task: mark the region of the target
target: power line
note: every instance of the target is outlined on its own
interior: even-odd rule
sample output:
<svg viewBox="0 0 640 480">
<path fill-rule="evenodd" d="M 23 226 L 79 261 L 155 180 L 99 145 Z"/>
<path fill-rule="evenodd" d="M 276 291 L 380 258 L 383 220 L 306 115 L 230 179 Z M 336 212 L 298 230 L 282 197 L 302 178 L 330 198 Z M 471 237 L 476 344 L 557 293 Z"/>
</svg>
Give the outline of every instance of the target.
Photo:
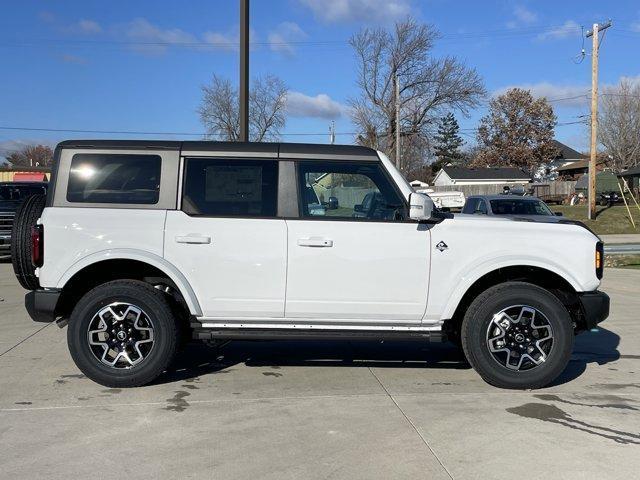
<svg viewBox="0 0 640 480">
<path fill-rule="evenodd" d="M 209 48 L 229 49 L 238 47 L 239 41 L 219 41 L 215 42 L 201 41 L 146 41 L 101 39 L 97 40 L 85 39 L 68 39 L 40 38 L 25 40 L 10 40 L 0 43 L 4 47 L 30 47 L 43 45 L 47 46 L 59 44 L 64 45 L 75 45 L 94 46 L 107 45 L 124 46 L 201 48 L 205 50 Z M 440 33 L 440 40 L 448 42 L 459 40 L 475 40 L 481 38 L 508 38 L 551 33 L 557 29 L 561 28 L 571 32 L 571 28 L 567 29 L 566 25 L 540 25 L 536 26 L 466 32 Z M 274 42 L 265 41 L 261 42 L 251 41 L 250 46 L 349 46 L 349 39 L 330 39 L 325 40 L 288 41 Z"/>
<path fill-rule="evenodd" d="M 130 130 L 111 130 L 89 129 L 59 128 L 30 127 L 16 126 L 0 126 L 0 130 L 9 131 L 28 131 L 54 133 L 71 133 L 94 134 L 127 135 L 143 135 L 174 136 L 215 137 L 221 137 L 223 134 L 215 134 L 203 132 L 154 131 Z M 326 136 L 326 132 L 290 132 L 278 134 L 281 136 Z M 361 134 L 363 132 L 334 132 L 335 135 L 348 136 L 353 136 Z M 555 126 L 562 126 L 583 123 L 585 121 L 570 121 L 566 122 L 559 122 Z M 478 128 L 461 128 L 460 133 L 470 133 L 477 132 Z M 383 131 L 378 134 L 383 134 Z"/>
<path fill-rule="evenodd" d="M 207 137 L 215 136 L 219 137 L 223 134 L 215 134 L 203 132 L 170 132 L 126 130 L 107 130 L 85 129 L 59 128 L 25 127 L 17 126 L 0 126 L 0 130 L 13 131 L 33 131 L 55 133 L 74 133 L 128 135 L 188 136 Z M 327 132 L 320 132 L 316 133 L 308 132 L 293 132 L 289 133 L 280 133 L 281 136 L 325 136 Z M 356 135 L 362 132 L 335 132 L 334 135 Z"/>
</svg>

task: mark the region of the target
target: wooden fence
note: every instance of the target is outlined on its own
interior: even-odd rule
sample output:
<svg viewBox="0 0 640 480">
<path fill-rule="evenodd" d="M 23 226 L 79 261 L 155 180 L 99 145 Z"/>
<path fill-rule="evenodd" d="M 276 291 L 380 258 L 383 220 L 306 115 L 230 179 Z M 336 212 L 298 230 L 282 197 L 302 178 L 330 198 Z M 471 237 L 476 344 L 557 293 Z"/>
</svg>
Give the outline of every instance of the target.
<svg viewBox="0 0 640 480">
<path fill-rule="evenodd" d="M 436 192 L 443 191 L 460 191 L 464 193 L 465 197 L 472 195 L 487 195 L 502 194 L 504 185 L 449 185 L 447 186 L 428 186 Z M 542 184 L 525 184 L 523 188 L 528 189 L 533 186 L 538 185 L 549 185 L 548 191 L 545 187 L 545 194 L 560 195 L 568 197 L 575 193 L 575 186 L 577 182 L 573 181 L 553 181 Z"/>
</svg>

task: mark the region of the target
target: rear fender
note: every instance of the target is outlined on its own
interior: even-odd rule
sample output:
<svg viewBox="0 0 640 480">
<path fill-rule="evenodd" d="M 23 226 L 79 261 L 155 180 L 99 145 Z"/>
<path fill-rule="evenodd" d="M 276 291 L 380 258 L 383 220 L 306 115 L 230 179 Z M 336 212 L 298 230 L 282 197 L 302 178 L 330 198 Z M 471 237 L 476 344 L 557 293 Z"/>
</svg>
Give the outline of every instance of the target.
<svg viewBox="0 0 640 480">
<path fill-rule="evenodd" d="M 161 271 L 172 280 L 182 295 L 192 315 L 198 316 L 202 316 L 202 311 L 194 291 L 185 277 L 175 266 L 161 257 L 148 252 L 132 249 L 111 249 L 93 253 L 93 254 L 83 258 L 70 267 L 57 282 L 56 288 L 62 289 L 78 272 L 96 263 L 108 260 L 134 260 L 149 264 Z"/>
</svg>

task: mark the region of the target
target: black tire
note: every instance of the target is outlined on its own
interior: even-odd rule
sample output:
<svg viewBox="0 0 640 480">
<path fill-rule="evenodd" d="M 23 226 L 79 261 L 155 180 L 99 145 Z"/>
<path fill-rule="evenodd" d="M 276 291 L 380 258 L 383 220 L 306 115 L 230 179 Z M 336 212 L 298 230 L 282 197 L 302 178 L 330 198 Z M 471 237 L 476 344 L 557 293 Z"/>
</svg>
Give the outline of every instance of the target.
<svg viewBox="0 0 640 480">
<path fill-rule="evenodd" d="M 178 329 L 170 306 L 163 292 L 144 282 L 133 280 L 117 280 L 100 285 L 89 292 L 78 302 L 71 315 L 67 335 L 68 346 L 72 357 L 78 368 L 90 379 L 104 386 L 117 388 L 142 386 L 151 382 L 163 373 L 174 359 L 179 339 Z M 149 319 L 153 329 L 154 341 L 148 354 L 137 364 L 128 368 L 117 368 L 106 365 L 95 355 L 89 342 L 89 328 L 93 319 L 101 309 L 116 302 L 129 303 L 143 310 Z"/>
<path fill-rule="evenodd" d="M 462 343 L 467 360 L 486 382 L 497 387 L 515 389 L 535 389 L 544 387 L 557 378 L 566 367 L 573 349 L 574 335 L 570 315 L 564 306 L 553 294 L 538 286 L 523 282 L 507 282 L 490 288 L 481 294 L 472 302 L 465 315 L 462 326 Z M 551 327 L 553 335 L 553 342 L 545 360 L 533 368 L 526 370 L 512 370 L 495 359 L 488 346 L 487 333 L 494 315 L 505 309 L 514 306 L 524 305 L 532 307 L 543 314 Z"/>
<path fill-rule="evenodd" d="M 30 196 L 21 204 L 16 212 L 11 237 L 11 255 L 14 272 L 18 280 L 22 287 L 28 290 L 34 290 L 39 288 L 39 283 L 38 278 L 35 274 L 35 268 L 32 263 L 32 251 L 31 230 L 42 214 L 45 207 L 46 199 L 45 195 L 40 194 Z"/>
</svg>

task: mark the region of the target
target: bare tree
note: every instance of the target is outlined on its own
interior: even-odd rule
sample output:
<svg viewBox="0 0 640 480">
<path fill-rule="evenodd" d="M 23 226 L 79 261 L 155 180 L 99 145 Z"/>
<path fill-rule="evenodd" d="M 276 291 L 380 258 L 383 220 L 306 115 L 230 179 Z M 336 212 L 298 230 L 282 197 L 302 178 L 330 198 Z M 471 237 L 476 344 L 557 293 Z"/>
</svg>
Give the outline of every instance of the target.
<svg viewBox="0 0 640 480">
<path fill-rule="evenodd" d="M 618 86 L 604 90 L 602 97 L 601 109 L 598 120 L 599 126 L 599 139 L 606 149 L 606 153 L 610 155 L 609 162 L 614 171 L 618 172 L 640 164 L 640 83 L 633 83 L 629 80 L 623 79 Z"/>
<path fill-rule="evenodd" d="M 405 172 L 418 168 L 424 163 L 435 129 L 435 121 L 447 111 L 457 110 L 466 115 L 469 109 L 477 107 L 485 92 L 482 80 L 475 70 L 466 66 L 454 57 L 433 58 L 430 54 L 439 35 L 433 26 L 418 23 L 410 18 L 396 24 L 392 32 L 379 27 L 374 29 L 365 28 L 351 38 L 350 42 L 356 54 L 358 65 L 357 84 L 360 90 L 360 96 L 350 100 L 352 120 L 361 132 L 358 138 L 359 143 L 385 151 L 391 158 L 395 158 L 396 130 L 400 129 L 401 143 L 401 156 L 395 163 Z M 396 78 L 399 78 L 400 102 L 400 126 L 396 125 Z"/>
<path fill-rule="evenodd" d="M 251 141 L 257 142 L 277 140 L 286 123 L 285 108 L 287 90 L 283 81 L 275 76 L 268 75 L 255 79 L 252 83 L 250 90 L 249 107 L 249 136 Z M 202 122 L 208 134 L 222 140 L 239 141 L 239 106 L 238 92 L 235 86 L 227 79 L 214 75 L 211 84 L 202 87 L 203 95 L 202 103 L 198 110 Z"/>
<path fill-rule="evenodd" d="M 514 88 L 491 100 L 488 114 L 481 119 L 477 135 L 479 152 L 472 164 L 476 166 L 509 166 L 522 168 L 532 174 L 541 165 L 553 160 L 559 154 L 553 143 L 556 117 L 550 104 L 545 98 L 534 99 L 529 90 Z"/>
<path fill-rule="evenodd" d="M 53 152 L 50 147 L 43 145 L 27 145 L 17 151 L 13 152 L 6 157 L 6 160 L 14 167 L 21 166 L 19 167 L 51 166 L 53 159 Z"/>
</svg>

